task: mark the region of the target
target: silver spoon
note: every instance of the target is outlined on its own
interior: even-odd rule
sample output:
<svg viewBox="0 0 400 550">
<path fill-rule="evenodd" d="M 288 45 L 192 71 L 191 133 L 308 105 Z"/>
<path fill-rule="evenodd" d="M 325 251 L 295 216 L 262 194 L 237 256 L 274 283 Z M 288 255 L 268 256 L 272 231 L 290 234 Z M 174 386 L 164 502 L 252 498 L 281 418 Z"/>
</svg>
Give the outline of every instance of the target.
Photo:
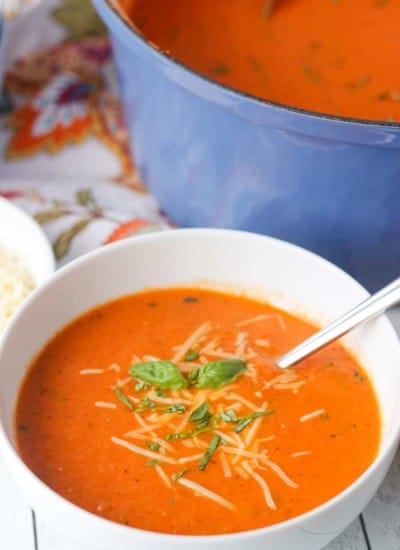
<svg viewBox="0 0 400 550">
<path fill-rule="evenodd" d="M 353 328 L 379 314 L 400 301 L 400 277 L 377 292 L 324 328 L 282 356 L 275 360 L 275 364 L 281 368 L 287 368 L 297 363 L 301 360 L 345 334 Z"/>
</svg>

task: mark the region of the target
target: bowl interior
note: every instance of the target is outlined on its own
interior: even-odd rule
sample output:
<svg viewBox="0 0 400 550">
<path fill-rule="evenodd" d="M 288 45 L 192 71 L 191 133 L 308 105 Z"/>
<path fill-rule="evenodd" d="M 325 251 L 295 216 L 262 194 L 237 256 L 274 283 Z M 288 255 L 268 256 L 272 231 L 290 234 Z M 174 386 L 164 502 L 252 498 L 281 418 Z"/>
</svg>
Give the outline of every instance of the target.
<svg viewBox="0 0 400 550">
<path fill-rule="evenodd" d="M 50 244 L 42 231 L 36 222 L 21 210 L 6 200 L 0 198 L 0 244 L 20 258 L 32 276 L 36 284 L 43 282 L 54 270 L 54 256 Z"/>
</svg>

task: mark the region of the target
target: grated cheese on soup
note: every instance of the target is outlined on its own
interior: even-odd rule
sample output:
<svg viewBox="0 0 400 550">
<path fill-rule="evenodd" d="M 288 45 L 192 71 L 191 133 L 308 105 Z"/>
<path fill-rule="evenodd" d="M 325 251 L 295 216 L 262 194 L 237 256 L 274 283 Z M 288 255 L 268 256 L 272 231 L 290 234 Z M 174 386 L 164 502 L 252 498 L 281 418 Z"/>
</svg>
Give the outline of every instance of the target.
<svg viewBox="0 0 400 550">
<path fill-rule="evenodd" d="M 16 309 L 22 302 L 25 298 L 34 288 L 34 283 L 29 273 L 19 259 L 4 248 L 0 247 L 0 334 L 4 329 L 6 324 Z"/>
</svg>

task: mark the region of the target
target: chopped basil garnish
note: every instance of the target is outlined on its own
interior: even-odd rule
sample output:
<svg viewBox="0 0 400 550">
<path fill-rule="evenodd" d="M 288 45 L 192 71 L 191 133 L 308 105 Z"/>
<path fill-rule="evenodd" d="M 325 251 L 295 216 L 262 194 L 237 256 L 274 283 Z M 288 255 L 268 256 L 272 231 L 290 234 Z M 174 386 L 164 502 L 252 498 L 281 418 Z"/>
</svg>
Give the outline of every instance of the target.
<svg viewBox="0 0 400 550">
<path fill-rule="evenodd" d="M 160 463 L 155 459 L 150 459 L 152 460 L 148 461 L 147 466 L 152 467 L 156 466 Z"/>
<path fill-rule="evenodd" d="M 200 353 L 198 350 L 189 350 L 185 356 L 184 359 L 184 361 L 194 361 L 199 357 Z"/>
<path fill-rule="evenodd" d="M 175 485 L 179 479 L 188 472 L 188 469 L 178 471 L 173 477 L 172 480 Z"/>
<path fill-rule="evenodd" d="M 166 395 L 164 391 L 159 388 L 156 388 L 155 391 L 156 395 L 160 397 L 165 397 Z"/>
<path fill-rule="evenodd" d="M 205 469 L 211 458 L 213 454 L 214 454 L 218 447 L 221 442 L 221 437 L 218 435 L 213 435 L 211 442 L 208 448 L 200 462 L 198 466 L 198 469 L 202 471 Z"/>
<path fill-rule="evenodd" d="M 190 370 L 188 374 L 188 379 L 190 383 L 194 384 L 197 379 L 199 372 L 200 369 L 198 368 L 193 368 L 195 369 Z"/>
<path fill-rule="evenodd" d="M 123 403 L 132 411 L 134 410 L 134 407 L 132 403 L 124 393 L 119 386 L 115 386 L 115 392 L 119 400 Z"/>
<path fill-rule="evenodd" d="M 276 411 L 270 410 L 266 410 L 268 411 L 258 411 L 244 417 L 242 417 L 237 421 L 237 425 L 232 429 L 237 433 L 241 432 L 244 429 L 255 419 L 263 416 L 267 416 L 272 414 Z"/>
<path fill-rule="evenodd" d="M 194 303 L 198 302 L 198 298 L 191 296 L 187 296 L 182 300 L 186 303 Z"/>
<path fill-rule="evenodd" d="M 162 389 L 181 389 L 187 387 L 188 383 L 179 370 L 172 362 L 160 360 L 158 361 L 154 361 L 133 365 L 128 372 L 134 377 Z"/>
<path fill-rule="evenodd" d="M 166 412 L 171 413 L 183 414 L 185 412 L 186 408 L 184 404 L 180 403 L 175 403 L 165 408 Z"/>
<path fill-rule="evenodd" d="M 227 422 L 236 422 L 239 420 L 238 419 L 234 410 L 232 409 L 228 409 L 228 410 L 221 412 L 219 416 L 220 420 Z"/>
<path fill-rule="evenodd" d="M 190 423 L 191 422 L 196 422 L 204 420 L 204 419 L 210 415 L 209 410 L 210 406 L 209 403 L 205 402 L 204 403 L 195 409 L 191 414 L 189 418 Z"/>
<path fill-rule="evenodd" d="M 149 388 L 149 384 L 146 383 L 141 380 L 139 380 L 135 385 L 134 389 L 136 390 L 134 391 L 147 391 Z"/>
<path fill-rule="evenodd" d="M 194 383 L 197 388 L 219 388 L 235 380 L 237 376 L 246 370 L 246 363 L 241 359 L 232 358 L 234 359 L 229 359 L 212 362 L 201 366 L 199 369 Z"/>
<path fill-rule="evenodd" d="M 186 439 L 194 437 L 203 432 L 207 431 L 208 429 L 208 422 L 207 424 L 199 425 L 201 423 L 198 423 L 196 427 L 194 429 L 183 432 L 168 434 L 165 437 L 166 440 L 173 440 Z"/>
<path fill-rule="evenodd" d="M 137 407 L 136 411 L 139 412 L 144 412 L 150 409 L 157 407 L 156 403 L 152 401 L 146 396 L 141 399 L 139 407 Z"/>
<path fill-rule="evenodd" d="M 160 448 L 160 444 L 159 443 L 148 440 L 147 442 L 146 440 L 146 444 L 149 450 L 154 452 L 158 452 Z"/>
</svg>

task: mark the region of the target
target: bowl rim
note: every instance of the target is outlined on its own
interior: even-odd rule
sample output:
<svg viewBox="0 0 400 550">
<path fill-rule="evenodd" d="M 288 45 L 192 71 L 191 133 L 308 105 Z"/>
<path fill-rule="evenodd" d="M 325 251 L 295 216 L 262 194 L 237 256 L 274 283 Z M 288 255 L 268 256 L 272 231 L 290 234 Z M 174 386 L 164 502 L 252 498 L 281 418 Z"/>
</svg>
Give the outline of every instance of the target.
<svg viewBox="0 0 400 550">
<path fill-rule="evenodd" d="M 208 535 L 185 535 L 157 532 L 126 525 L 104 518 L 77 505 L 65 498 L 42 481 L 25 463 L 12 443 L 13 439 L 7 436 L 3 422 L 0 416 L 0 452 L 13 462 L 15 467 L 29 478 L 34 490 L 30 493 L 38 493 L 81 516 L 97 524 L 99 528 L 104 527 L 127 536 L 132 536 L 136 533 L 153 540 L 160 539 L 167 542 L 188 543 L 201 541 L 205 543 L 237 541 L 272 533 L 276 534 L 290 527 L 302 528 L 301 524 L 315 518 L 322 512 L 326 512 L 340 504 L 350 493 L 359 488 L 370 478 L 395 451 L 400 435 L 400 418 L 385 444 L 380 446 L 376 458 L 364 472 L 341 492 L 313 509 L 289 519 L 265 527 L 232 533 Z M 104 246 L 82 255 L 62 267 L 50 278 L 31 293 L 8 324 L 3 334 L 3 342 L 0 348 L 0 362 L 9 337 L 20 316 L 47 292 L 47 288 L 58 284 L 59 280 L 78 270 L 83 266 L 90 263 L 103 256 L 111 255 L 121 249 L 145 245 L 154 240 L 168 240 L 193 235 L 202 235 L 206 238 L 214 239 L 224 235 L 234 238 L 263 241 L 274 247 L 302 254 L 336 272 L 336 274 L 354 284 L 368 296 L 369 292 L 349 274 L 328 260 L 304 248 L 280 239 L 246 231 L 214 228 L 180 228 L 172 230 L 143 234 Z M 385 325 L 385 330 L 397 343 L 397 354 L 400 362 L 400 341 L 392 324 L 385 314 L 379 318 Z M 325 531 L 317 534 L 339 534 L 343 529 L 332 532 Z"/>
<path fill-rule="evenodd" d="M 202 80 L 219 88 L 224 91 L 244 99 L 266 106 L 275 108 L 296 114 L 310 117 L 314 117 L 321 120 L 329 120 L 344 123 L 349 123 L 365 127 L 376 127 L 384 129 L 400 129 L 400 122 L 381 121 L 372 119 L 366 119 L 336 115 L 305 109 L 266 99 L 249 93 L 229 85 L 213 79 L 206 75 L 197 71 L 186 64 L 178 60 L 171 54 L 145 38 L 143 34 L 128 19 L 121 14 L 122 8 L 115 5 L 118 0 L 91 0 L 97 5 L 104 4 L 114 13 L 127 30 L 133 33 L 137 39 L 158 57 L 168 61 Z"/>
<path fill-rule="evenodd" d="M 45 281 L 55 272 L 56 266 L 55 256 L 50 243 L 44 232 L 38 222 L 21 208 L 9 200 L 0 196 L 0 211 L 8 211 L 10 215 L 17 223 L 19 219 L 31 231 L 30 235 L 34 234 L 35 249 L 38 243 L 47 258 L 47 264 L 41 278 L 35 281 L 35 288 L 40 285 Z M 13 252 L 13 246 L 10 247 L 6 241 L 1 241 L 0 246 Z M 24 262 L 24 257 L 17 256 Z M 2 224 L 0 220 L 0 225 Z"/>
</svg>

